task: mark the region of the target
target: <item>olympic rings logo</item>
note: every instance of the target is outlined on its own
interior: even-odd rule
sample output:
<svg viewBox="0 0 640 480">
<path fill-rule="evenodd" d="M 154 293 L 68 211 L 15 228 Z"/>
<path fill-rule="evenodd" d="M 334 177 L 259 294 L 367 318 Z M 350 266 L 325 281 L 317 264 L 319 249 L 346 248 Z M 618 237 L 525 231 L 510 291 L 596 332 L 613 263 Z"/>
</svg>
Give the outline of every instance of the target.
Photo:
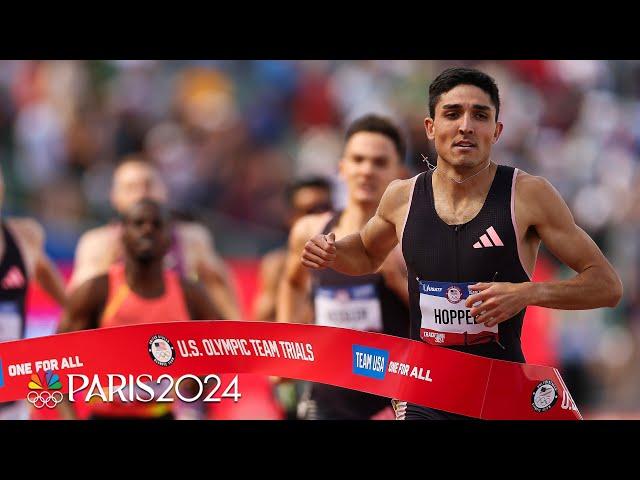
<svg viewBox="0 0 640 480">
<path fill-rule="evenodd" d="M 48 391 L 44 391 L 40 392 L 36 391 L 30 391 L 27 396 L 27 399 L 35 408 L 40 409 L 46 406 L 48 408 L 52 409 L 56 407 L 63 399 L 63 393 L 56 391 L 52 393 Z"/>
</svg>

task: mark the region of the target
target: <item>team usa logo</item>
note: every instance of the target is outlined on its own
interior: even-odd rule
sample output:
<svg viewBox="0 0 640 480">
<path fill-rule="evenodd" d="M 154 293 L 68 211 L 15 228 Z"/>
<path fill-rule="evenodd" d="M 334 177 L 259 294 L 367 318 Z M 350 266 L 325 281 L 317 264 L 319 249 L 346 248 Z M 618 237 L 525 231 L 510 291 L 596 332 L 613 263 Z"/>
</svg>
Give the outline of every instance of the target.
<svg viewBox="0 0 640 480">
<path fill-rule="evenodd" d="M 558 400 L 558 390 L 555 384 L 550 380 L 545 380 L 537 385 L 532 394 L 532 406 L 535 411 L 540 413 L 545 412 L 552 408 Z"/>
<path fill-rule="evenodd" d="M 458 287 L 454 285 L 453 285 L 448 288 L 446 292 L 447 298 L 448 299 L 450 303 L 455 304 L 459 303 L 461 301 L 462 297 L 462 290 Z"/>
<path fill-rule="evenodd" d="M 32 374 L 31 379 L 28 384 L 29 392 L 27 395 L 27 399 L 35 408 L 40 409 L 45 407 L 52 409 L 56 407 L 63 399 L 63 394 L 59 391 L 62 387 L 59 376 L 50 370 L 46 370 L 44 380 L 37 374 Z"/>
<path fill-rule="evenodd" d="M 164 367 L 171 365 L 175 359 L 175 350 L 169 339 L 161 335 L 155 335 L 150 338 L 148 346 L 148 351 L 153 361 L 157 364 Z"/>
</svg>

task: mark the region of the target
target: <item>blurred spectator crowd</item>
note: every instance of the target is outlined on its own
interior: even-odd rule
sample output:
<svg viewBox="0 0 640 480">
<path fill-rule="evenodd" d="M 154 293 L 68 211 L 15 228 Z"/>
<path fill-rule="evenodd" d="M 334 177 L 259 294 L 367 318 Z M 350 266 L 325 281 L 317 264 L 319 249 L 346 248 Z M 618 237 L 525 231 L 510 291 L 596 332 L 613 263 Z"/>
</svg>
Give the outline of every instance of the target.
<svg viewBox="0 0 640 480">
<path fill-rule="evenodd" d="M 399 124 L 410 142 L 406 160 L 414 174 L 427 168 L 421 155 L 436 159 L 424 133 L 428 84 L 443 68 L 456 65 L 475 66 L 493 75 L 501 91 L 500 120 L 506 125 L 492 159 L 548 178 L 569 204 L 578 224 L 594 238 L 620 273 L 625 287 L 624 300 L 617 309 L 582 312 L 554 312 L 548 326 L 566 380 L 581 408 L 595 412 L 640 412 L 640 229 L 640 61 L 332 61 L 125 61 L 0 61 L 0 159 L 7 189 L 3 214 L 35 216 L 46 227 L 48 252 L 56 259 L 70 260 L 80 233 L 113 217 L 108 198 L 112 170 L 123 157 L 136 154 L 158 165 L 169 183 L 172 207 L 182 215 L 200 220 L 213 230 L 217 247 L 224 257 L 257 258 L 286 240 L 284 187 L 294 179 L 310 175 L 323 175 L 334 179 L 338 206 L 343 194 L 336 172 L 346 124 L 360 115 L 371 112 L 387 115 Z M 549 260 L 554 276 L 561 278 L 572 274 L 543 251 L 540 256 Z"/>
</svg>

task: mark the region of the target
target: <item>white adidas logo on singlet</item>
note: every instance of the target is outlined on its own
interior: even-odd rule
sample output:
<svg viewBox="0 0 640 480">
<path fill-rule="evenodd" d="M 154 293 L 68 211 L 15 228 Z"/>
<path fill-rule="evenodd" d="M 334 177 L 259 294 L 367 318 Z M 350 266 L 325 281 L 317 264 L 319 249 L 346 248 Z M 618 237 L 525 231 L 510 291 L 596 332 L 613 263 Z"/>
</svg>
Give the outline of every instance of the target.
<svg viewBox="0 0 640 480">
<path fill-rule="evenodd" d="M 487 234 L 484 234 L 480 237 L 480 241 L 476 242 L 473 246 L 474 249 L 481 248 L 498 247 L 505 246 L 492 225 L 486 230 Z"/>
<path fill-rule="evenodd" d="M 17 267 L 13 266 L 7 273 L 3 279 L 1 283 L 2 288 L 6 290 L 13 289 L 17 289 L 22 288 L 25 284 L 25 278 Z"/>
</svg>

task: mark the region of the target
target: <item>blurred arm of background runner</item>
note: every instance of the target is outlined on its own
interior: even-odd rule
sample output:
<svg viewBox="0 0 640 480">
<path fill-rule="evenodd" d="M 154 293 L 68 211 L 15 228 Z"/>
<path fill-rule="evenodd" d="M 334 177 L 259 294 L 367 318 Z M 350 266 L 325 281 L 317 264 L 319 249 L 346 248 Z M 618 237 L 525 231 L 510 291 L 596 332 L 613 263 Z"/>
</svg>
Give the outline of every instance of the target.
<svg viewBox="0 0 640 480">
<path fill-rule="evenodd" d="M 101 275 L 83 283 L 70 294 L 67 305 L 58 327 L 57 333 L 66 333 L 83 330 L 97 328 L 99 317 L 106 303 L 108 292 L 108 275 Z M 65 396 L 60 404 L 59 413 L 62 419 L 68 420 L 72 420 L 77 418 L 76 412 L 71 403 Z"/>
<path fill-rule="evenodd" d="M 219 313 L 219 317 L 211 317 L 210 320 L 221 319 L 228 319 L 241 320 L 241 314 L 231 274 L 224 262 L 216 252 L 212 236 L 203 226 L 195 223 L 180 223 L 179 227 L 186 249 L 196 257 L 195 273 L 198 280 L 204 284 Z"/>
<path fill-rule="evenodd" d="M 288 185 L 285 191 L 285 200 L 289 210 L 286 222 L 290 234 L 295 223 L 304 216 L 328 212 L 333 209 L 331 196 L 332 188 L 330 181 L 322 177 L 305 177 L 297 180 Z M 282 247 L 267 253 L 263 258 L 260 265 L 259 289 L 256 296 L 254 318 L 259 321 L 276 321 L 276 313 L 278 289 L 284 274 L 288 255 L 288 247 Z M 300 313 L 297 321 L 303 323 L 310 323 L 313 314 L 310 302 L 305 302 L 298 309 L 306 311 Z"/>
<path fill-rule="evenodd" d="M 289 323 L 310 323 L 311 319 L 307 314 L 310 302 L 308 294 L 310 287 L 310 274 L 300 261 L 300 256 L 308 239 L 317 232 L 322 230 L 322 226 L 330 219 L 330 214 L 325 213 L 305 216 L 298 220 L 293 227 L 290 234 L 284 274 L 278 288 L 277 303 L 277 321 Z"/>
<path fill-rule="evenodd" d="M 223 318 L 223 316 L 214 303 L 205 288 L 201 284 L 182 278 L 181 283 L 184 294 L 185 300 L 190 316 L 192 320 L 218 320 Z"/>
<path fill-rule="evenodd" d="M 258 321 L 272 321 L 276 320 L 276 315 L 277 297 L 279 284 L 285 269 L 287 254 L 287 249 L 281 249 L 267 253 L 263 258 L 260 265 L 259 278 L 259 292 L 256 297 L 254 311 L 255 309 L 254 318 Z"/>
<path fill-rule="evenodd" d="M 531 258 L 533 254 L 525 249 L 536 248 L 541 240 L 548 250 L 561 261 L 575 271 L 577 275 L 567 280 L 513 284 L 504 282 L 492 283 L 481 283 L 469 287 L 481 291 L 467 300 L 467 307 L 478 301 L 483 301 L 482 305 L 471 310 L 472 315 L 479 315 L 475 322 L 485 322 L 489 327 L 509 318 L 528 305 L 567 310 L 580 310 L 604 307 L 614 307 L 621 300 L 623 288 L 620 278 L 594 241 L 576 224 L 568 207 L 556 189 L 544 178 L 521 173 L 517 176 L 515 205 L 517 224 L 523 228 L 518 232 L 524 253 L 523 258 Z"/>
<path fill-rule="evenodd" d="M 384 278 L 386 286 L 394 291 L 405 304 L 409 306 L 409 300 L 408 283 L 407 279 L 408 275 L 406 264 L 400 246 L 396 245 L 392 250 L 378 271 Z"/>
<path fill-rule="evenodd" d="M 29 277 L 34 278 L 45 291 L 54 298 L 57 303 L 64 307 L 67 301 L 67 297 L 65 291 L 64 280 L 59 270 L 47 255 L 44 250 L 45 238 L 45 232 L 41 225 L 35 220 L 29 218 L 9 219 L 8 222 L 9 227 L 16 234 L 15 237 L 21 248 Z"/>
<path fill-rule="evenodd" d="M 186 305 L 192 320 L 219 320 L 224 317 L 215 306 L 206 289 L 200 284 L 187 279 L 181 278 L 181 285 L 184 295 Z M 202 400 L 192 403 L 186 403 L 176 400 L 176 414 L 180 418 L 186 418 L 183 416 L 190 414 L 196 416 L 190 418 L 205 419 L 205 405 Z M 190 397 L 196 396 L 199 386 L 198 382 L 192 379 L 188 378 L 181 385 L 181 392 Z M 204 381 L 205 375 L 198 377 Z"/>
<path fill-rule="evenodd" d="M 394 180 L 387 188 L 374 215 L 359 233 L 351 234 L 336 242 L 334 234 L 309 236 L 310 240 L 303 245 L 302 262 L 304 266 L 315 269 L 328 267 L 348 275 L 364 275 L 376 272 L 382 265 L 389 254 L 398 243 L 398 239 L 406 213 L 412 184 L 412 180 Z"/>
</svg>

